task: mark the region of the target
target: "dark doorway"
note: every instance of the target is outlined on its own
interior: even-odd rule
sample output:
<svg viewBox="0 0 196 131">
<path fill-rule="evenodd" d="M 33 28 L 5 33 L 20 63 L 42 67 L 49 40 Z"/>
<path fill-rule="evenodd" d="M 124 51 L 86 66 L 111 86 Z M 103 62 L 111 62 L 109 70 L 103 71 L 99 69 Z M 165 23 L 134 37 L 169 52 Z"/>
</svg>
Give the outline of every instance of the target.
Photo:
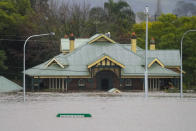
<svg viewBox="0 0 196 131">
<path fill-rule="evenodd" d="M 108 90 L 109 88 L 109 80 L 107 79 L 102 79 L 101 82 L 101 88 L 104 90 Z"/>
<path fill-rule="evenodd" d="M 102 90 L 106 91 L 112 88 L 119 88 L 119 80 L 114 72 L 113 72 L 109 70 L 104 70 L 106 71 L 101 71 L 96 74 L 96 87 L 98 90 Z"/>
</svg>

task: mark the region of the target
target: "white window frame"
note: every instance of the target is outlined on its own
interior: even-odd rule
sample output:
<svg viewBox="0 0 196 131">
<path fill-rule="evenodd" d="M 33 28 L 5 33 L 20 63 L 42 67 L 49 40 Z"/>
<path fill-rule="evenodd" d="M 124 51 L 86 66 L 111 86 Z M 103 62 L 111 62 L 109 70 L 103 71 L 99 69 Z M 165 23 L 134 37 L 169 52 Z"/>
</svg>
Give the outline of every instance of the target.
<svg viewBox="0 0 196 131">
<path fill-rule="evenodd" d="M 132 79 L 126 79 L 125 82 L 125 86 L 130 87 L 132 86 Z"/>
<path fill-rule="evenodd" d="M 85 85 L 86 84 L 84 79 L 79 79 L 78 84 L 79 87 L 84 87 Z"/>
</svg>

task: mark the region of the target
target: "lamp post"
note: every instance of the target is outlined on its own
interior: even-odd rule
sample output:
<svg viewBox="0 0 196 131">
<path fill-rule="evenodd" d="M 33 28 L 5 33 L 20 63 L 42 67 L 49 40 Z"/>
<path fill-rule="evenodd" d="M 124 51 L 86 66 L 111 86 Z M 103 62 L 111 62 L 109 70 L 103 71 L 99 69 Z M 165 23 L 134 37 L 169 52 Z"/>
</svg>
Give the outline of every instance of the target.
<svg viewBox="0 0 196 131">
<path fill-rule="evenodd" d="M 149 97 L 148 96 L 148 60 L 147 62 L 148 55 L 147 50 L 148 52 L 148 21 L 149 11 L 149 7 L 147 6 L 145 7 L 146 21 L 146 39 L 145 43 L 146 41 L 145 46 L 145 98 Z"/>
<path fill-rule="evenodd" d="M 180 62 L 181 66 L 180 79 L 181 79 L 180 82 L 180 97 L 183 98 L 183 80 L 182 69 L 183 71 L 182 59 L 183 55 L 182 57 L 182 47 L 184 38 L 187 33 L 192 32 L 196 32 L 196 30 L 190 30 L 186 31 L 183 35 L 181 39 L 181 61 Z"/>
<path fill-rule="evenodd" d="M 55 35 L 55 33 L 53 32 L 46 34 L 33 35 L 27 38 L 25 41 L 23 49 L 23 54 L 24 52 L 23 59 L 23 90 L 24 98 L 24 102 L 26 101 L 25 94 L 26 96 L 25 92 L 26 94 L 25 90 L 26 92 L 25 83 L 25 49 L 27 42 L 30 38 L 37 37 L 46 36 L 51 35 Z"/>
</svg>

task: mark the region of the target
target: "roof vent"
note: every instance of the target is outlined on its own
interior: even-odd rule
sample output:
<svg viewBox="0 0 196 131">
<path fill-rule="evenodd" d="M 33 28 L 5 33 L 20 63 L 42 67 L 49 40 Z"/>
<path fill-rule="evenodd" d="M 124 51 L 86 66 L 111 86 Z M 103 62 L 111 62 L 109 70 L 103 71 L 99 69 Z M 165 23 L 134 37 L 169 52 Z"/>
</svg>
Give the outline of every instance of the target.
<svg viewBox="0 0 196 131">
<path fill-rule="evenodd" d="M 104 34 L 106 35 L 106 36 L 110 38 L 111 37 L 111 33 L 109 32 Z"/>
</svg>

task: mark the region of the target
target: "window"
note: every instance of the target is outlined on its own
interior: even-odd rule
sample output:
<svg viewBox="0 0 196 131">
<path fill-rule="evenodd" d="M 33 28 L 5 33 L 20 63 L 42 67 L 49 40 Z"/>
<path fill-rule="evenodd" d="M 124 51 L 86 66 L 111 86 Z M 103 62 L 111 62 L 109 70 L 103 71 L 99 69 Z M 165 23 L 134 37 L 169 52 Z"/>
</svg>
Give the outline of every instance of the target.
<svg viewBox="0 0 196 131">
<path fill-rule="evenodd" d="M 132 80 L 130 79 L 126 79 L 125 84 L 125 86 L 130 86 L 128 87 L 132 86 Z"/>
<path fill-rule="evenodd" d="M 85 80 L 84 79 L 80 79 L 78 82 L 78 86 L 81 87 L 85 86 Z"/>
</svg>

